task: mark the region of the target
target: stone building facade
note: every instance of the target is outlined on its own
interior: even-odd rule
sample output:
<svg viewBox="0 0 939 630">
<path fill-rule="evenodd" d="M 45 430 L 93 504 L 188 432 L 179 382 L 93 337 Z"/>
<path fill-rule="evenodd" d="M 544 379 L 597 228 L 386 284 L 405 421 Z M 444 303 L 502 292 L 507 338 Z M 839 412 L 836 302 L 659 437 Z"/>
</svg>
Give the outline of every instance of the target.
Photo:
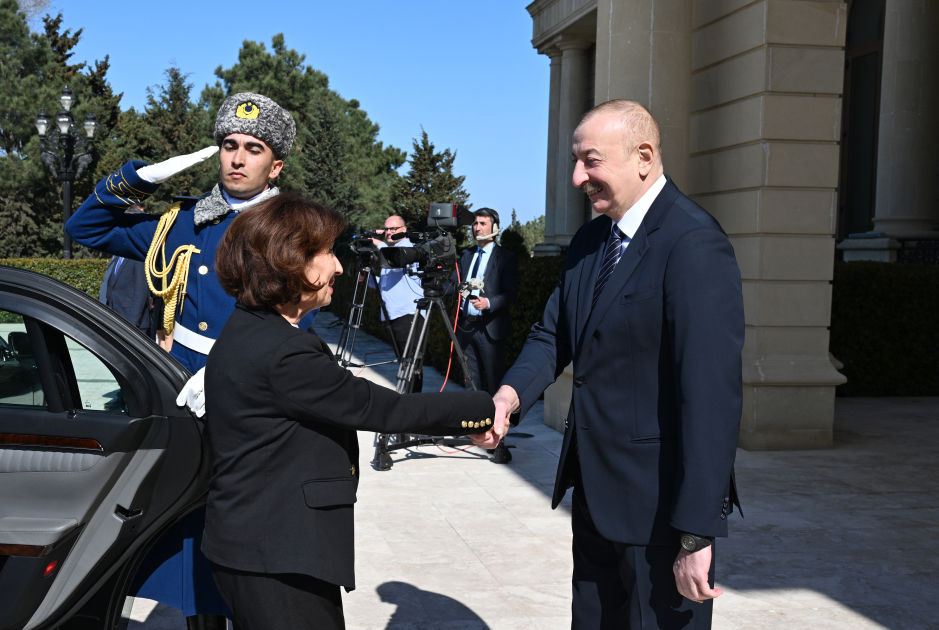
<svg viewBox="0 0 939 630">
<path fill-rule="evenodd" d="M 732 240 L 742 275 L 747 327 L 743 361 L 744 404 L 739 445 L 750 450 L 831 447 L 835 388 L 845 381 L 828 351 L 832 277 L 837 235 L 844 259 L 888 259 L 899 235 L 931 235 L 939 219 L 937 172 L 939 157 L 939 6 L 937 0 L 621 0 L 536 0 L 527 7 L 534 24 L 533 46 L 550 60 L 550 80 L 545 243 L 536 247 L 536 255 L 561 255 L 579 227 L 592 216 L 587 198 L 572 186 L 571 136 L 581 115 L 591 106 L 616 98 L 631 98 L 648 107 L 660 124 L 665 169 L 678 186 L 717 218 Z M 561 427 L 570 399 L 570 370 L 546 393 L 545 422 Z"/>
</svg>

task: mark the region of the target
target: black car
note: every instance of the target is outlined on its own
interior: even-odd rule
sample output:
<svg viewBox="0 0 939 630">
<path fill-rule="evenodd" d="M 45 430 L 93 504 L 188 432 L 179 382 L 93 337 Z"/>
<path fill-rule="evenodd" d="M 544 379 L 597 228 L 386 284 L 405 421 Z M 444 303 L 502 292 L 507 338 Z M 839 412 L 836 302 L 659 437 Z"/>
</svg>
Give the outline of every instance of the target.
<svg viewBox="0 0 939 630">
<path fill-rule="evenodd" d="M 191 374 L 133 326 L 89 296 L 51 278 L 28 271 L 0 266 L 0 630 L 41 629 L 117 628 L 121 622 L 127 591 L 142 558 L 161 534 L 186 513 L 204 504 L 209 472 L 209 457 L 200 421 L 174 403 L 177 394 Z"/>
</svg>

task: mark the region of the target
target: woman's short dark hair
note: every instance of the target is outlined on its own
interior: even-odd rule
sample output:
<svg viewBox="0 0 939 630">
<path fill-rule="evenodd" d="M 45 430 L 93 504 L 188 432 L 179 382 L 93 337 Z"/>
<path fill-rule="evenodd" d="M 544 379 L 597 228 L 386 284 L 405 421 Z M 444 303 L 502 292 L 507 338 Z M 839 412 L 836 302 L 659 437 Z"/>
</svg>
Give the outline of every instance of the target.
<svg viewBox="0 0 939 630">
<path fill-rule="evenodd" d="M 342 215 L 296 193 L 281 193 L 242 213 L 231 222 L 216 251 L 215 262 L 217 278 L 224 291 L 249 307 L 269 307 L 299 301 L 302 292 L 311 292 L 322 288 L 313 285 L 306 279 L 306 267 L 317 254 L 331 250 L 334 242 L 345 229 L 346 222 Z"/>
</svg>

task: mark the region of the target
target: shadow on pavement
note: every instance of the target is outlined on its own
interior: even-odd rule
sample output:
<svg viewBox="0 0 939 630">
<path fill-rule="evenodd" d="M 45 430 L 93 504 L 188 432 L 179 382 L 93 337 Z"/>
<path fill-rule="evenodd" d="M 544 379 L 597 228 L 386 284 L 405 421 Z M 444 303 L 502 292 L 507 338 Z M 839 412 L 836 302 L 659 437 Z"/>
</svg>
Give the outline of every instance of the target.
<svg viewBox="0 0 939 630">
<path fill-rule="evenodd" d="M 393 581 L 379 585 L 376 590 L 382 602 L 396 605 L 397 609 L 392 615 L 386 626 L 386 630 L 401 628 L 415 629 L 434 628 L 452 622 L 462 630 L 488 630 L 489 626 L 472 610 L 457 600 L 445 595 L 420 589 L 408 583 Z"/>
</svg>

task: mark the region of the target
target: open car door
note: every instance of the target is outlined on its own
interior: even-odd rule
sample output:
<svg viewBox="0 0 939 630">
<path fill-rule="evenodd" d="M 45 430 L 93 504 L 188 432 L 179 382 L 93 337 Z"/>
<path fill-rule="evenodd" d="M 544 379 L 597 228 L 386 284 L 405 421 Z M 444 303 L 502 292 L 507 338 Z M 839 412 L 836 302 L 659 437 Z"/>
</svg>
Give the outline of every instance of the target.
<svg viewBox="0 0 939 630">
<path fill-rule="evenodd" d="M 127 590 L 141 559 L 163 531 L 189 511 L 205 502 L 209 458 L 199 422 L 175 405 L 176 394 L 190 375 L 181 365 L 122 318 L 87 295 L 46 276 L 0 266 L 0 630 L 63 628 L 114 628 L 119 624 Z"/>
</svg>

